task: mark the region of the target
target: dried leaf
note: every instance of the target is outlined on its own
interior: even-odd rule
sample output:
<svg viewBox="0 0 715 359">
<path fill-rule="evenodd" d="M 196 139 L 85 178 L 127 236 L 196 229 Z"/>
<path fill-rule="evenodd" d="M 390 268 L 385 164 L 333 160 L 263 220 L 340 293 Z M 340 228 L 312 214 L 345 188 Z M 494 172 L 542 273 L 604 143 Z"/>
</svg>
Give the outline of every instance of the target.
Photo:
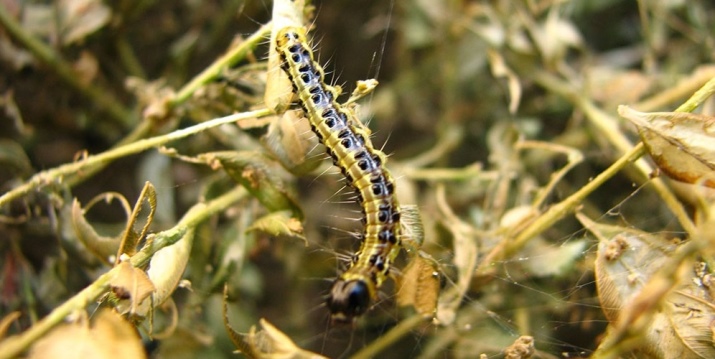
<svg viewBox="0 0 715 359">
<path fill-rule="evenodd" d="M 281 163 L 287 170 L 296 175 L 304 175 L 316 169 L 324 160 L 319 156 L 310 156 L 309 154 L 318 144 L 317 136 L 313 135 L 308 121 L 302 118 L 302 112 L 297 110 L 291 110 L 286 112 L 281 116 L 276 117 L 274 121 L 271 121 L 267 134 L 261 138 L 261 141 Z"/>
<path fill-rule="evenodd" d="M 263 330 L 256 332 L 255 326 L 252 326 L 248 334 L 241 334 L 235 331 L 231 326 L 228 320 L 228 287 L 224 285 L 223 312 L 223 318 L 224 326 L 231 340 L 239 351 L 249 358 L 278 358 L 313 359 L 326 358 L 318 354 L 299 348 L 290 338 L 264 319 L 260 319 L 260 324 Z"/>
<path fill-rule="evenodd" d="M 122 261 L 118 265 L 119 270 L 115 277 L 110 282 L 111 289 L 115 297 L 120 300 L 117 309 L 122 313 L 136 313 L 140 303 L 150 295 L 156 289 L 148 276 L 143 270 L 133 267 L 129 261 L 125 260 L 127 256 L 122 256 Z"/>
<path fill-rule="evenodd" d="M 506 63 L 502 55 L 498 52 L 492 49 L 491 48 L 488 52 L 492 75 L 497 78 L 505 78 L 507 81 L 510 97 L 509 112 L 514 115 L 518 109 L 519 104 L 521 100 L 522 88 L 517 75 Z"/>
<path fill-rule="evenodd" d="M 650 91 L 655 81 L 653 77 L 648 76 L 641 71 L 617 69 L 610 66 L 595 66 L 589 70 L 587 81 L 588 92 L 594 100 L 600 103 L 634 103 L 639 100 Z"/>
<path fill-rule="evenodd" d="M 161 305 L 170 297 L 177 287 L 180 282 L 188 262 L 193 244 L 195 232 L 195 228 L 189 228 L 181 239 L 172 245 L 161 249 L 152 256 L 147 273 L 148 277 L 155 289 L 152 293 L 152 301 L 143 300 L 133 313 L 140 316 L 147 316 L 150 310 Z"/>
<path fill-rule="evenodd" d="M 154 214 L 156 210 L 156 192 L 154 187 L 150 182 L 146 182 L 136 202 L 124 231 L 121 243 L 116 254 L 116 260 L 115 264 L 119 263 L 120 258 L 123 254 L 131 256 L 137 252 L 137 248 L 139 241 L 145 237 L 150 225 L 153 221 Z M 142 212 L 143 204 L 145 200 L 149 203 L 150 209 L 143 227 L 140 232 L 136 232 L 134 227 L 138 220 L 139 216 Z"/>
<path fill-rule="evenodd" d="M 599 240 L 595 268 L 596 282 L 602 309 L 611 323 L 617 321 L 620 310 L 624 306 L 639 294 L 643 286 L 648 280 L 668 259 L 677 246 L 668 239 L 635 229 L 596 223 L 580 213 L 576 216 L 581 222 Z"/>
<path fill-rule="evenodd" d="M 583 257 L 588 243 L 586 240 L 573 240 L 561 245 L 555 246 L 539 236 L 529 242 L 520 255 L 528 259 L 518 263 L 527 267 L 529 272 L 536 276 L 544 277 L 559 276 L 571 273 L 577 260 Z"/>
<path fill-rule="evenodd" d="M 516 339 L 514 343 L 504 350 L 504 359 L 527 359 L 532 357 L 535 353 L 534 338 L 530 336 L 521 336 Z"/>
<path fill-rule="evenodd" d="M 62 324 L 38 341 L 31 349 L 29 357 L 33 359 L 46 358 L 60 359 L 83 358 L 113 359 L 118 358 L 146 358 L 146 353 L 134 327 L 120 316 L 111 310 L 104 309 L 95 315 L 91 326 L 86 323 Z"/>
<path fill-rule="evenodd" d="M 669 296 L 666 306 L 666 310 L 667 316 L 679 339 L 678 342 L 683 344 L 690 350 L 701 358 L 715 358 L 715 346 L 713 346 L 713 318 L 715 318 L 715 308 L 712 302 L 712 298 L 707 295 L 705 291 L 699 290 L 692 281 L 683 290 L 675 291 Z M 668 348 L 666 352 L 671 352 L 672 349 Z"/>
<path fill-rule="evenodd" d="M 424 228 L 421 216 L 418 207 L 415 205 L 401 205 L 400 209 L 401 213 L 401 219 L 400 223 L 401 225 L 402 243 L 406 250 L 410 253 L 416 254 L 420 249 L 424 241 Z"/>
<path fill-rule="evenodd" d="M 242 152 L 215 152 L 202 155 L 198 157 L 212 165 L 219 164 L 229 175 L 235 181 L 242 185 L 271 212 L 289 210 L 295 218 L 302 219 L 303 215 L 298 204 L 286 190 L 282 179 L 272 172 L 275 170 L 268 165 L 268 159 L 258 152 L 240 151 Z"/>
<path fill-rule="evenodd" d="M 109 23 L 111 16 L 111 10 L 99 0 L 63 0 L 57 7 L 62 10 L 61 17 L 62 21 L 61 26 L 63 34 L 62 40 L 64 45 L 68 45 L 80 41 Z"/>
<path fill-rule="evenodd" d="M 450 324 L 457 319 L 457 311 L 461 304 L 464 296 L 467 292 L 477 265 L 478 250 L 476 241 L 474 240 L 472 228 L 458 217 L 447 203 L 445 196 L 445 187 L 440 185 L 438 188 L 437 195 L 438 202 L 445 227 L 449 229 L 454 237 L 453 242 L 455 256 L 453 262 L 457 268 L 459 276 L 454 286 L 443 292 L 438 301 L 437 319 L 441 324 L 446 325 Z"/>
<path fill-rule="evenodd" d="M 672 358 L 689 359 L 713 357 L 711 355 L 699 356 L 698 351 L 705 352 L 700 344 L 706 336 L 712 337 L 712 332 L 708 329 L 704 331 L 713 316 L 705 313 L 712 312 L 696 301 L 691 300 L 682 290 L 692 285 L 692 281 L 682 280 L 678 290 L 673 291 L 672 281 L 658 277 L 658 271 L 666 265 L 676 250 L 676 244 L 667 238 L 629 228 L 597 224 L 581 214 L 577 214 L 579 219 L 599 240 L 595 269 L 596 279 L 600 302 L 606 316 L 615 327 L 611 334 L 623 330 L 621 322 L 625 322 L 634 331 L 644 329 L 640 355 L 648 354 L 658 358 Z M 694 320 L 700 313 L 707 317 L 708 324 Z"/>
<path fill-rule="evenodd" d="M 435 313 L 440 289 L 440 276 L 435 262 L 421 256 L 416 255 L 405 268 L 398 284 L 397 301 L 399 306 L 412 306 L 420 314 L 426 317 L 433 317 Z"/>
<path fill-rule="evenodd" d="M 263 330 L 256 332 L 255 326 L 250 329 L 249 333 L 242 336 L 246 343 L 251 348 L 250 352 L 245 353 L 248 357 L 255 358 L 279 358 L 302 359 L 312 359 L 327 358 L 321 355 L 299 348 L 290 338 L 264 319 L 260 319 L 259 322 Z"/>
<path fill-rule="evenodd" d="M 307 240 L 303 234 L 303 228 L 302 223 L 293 217 L 291 215 L 290 211 L 279 211 L 270 213 L 256 220 L 247 230 L 259 230 L 274 236 L 285 236 L 298 238 L 304 240 L 306 247 L 308 244 Z"/>
<path fill-rule="evenodd" d="M 531 34 L 540 51 L 541 55 L 545 58 L 547 62 L 553 64 L 563 59 L 568 49 L 572 47 L 580 47 L 583 43 L 581 36 L 576 27 L 573 23 L 564 19 L 562 12 L 552 9 L 549 13 L 545 24 L 531 25 Z"/>
<path fill-rule="evenodd" d="M 109 264 L 109 258 L 117 253 L 120 243 L 120 235 L 113 237 L 99 235 L 91 224 L 86 220 L 85 215 L 86 211 L 90 209 L 94 200 L 88 205 L 86 209 L 82 209 L 81 205 L 77 199 L 74 199 L 71 210 L 71 217 L 72 227 L 77 238 L 83 243 L 85 247 L 104 263 Z M 106 201 L 111 201 L 115 199 L 126 202 L 122 196 L 112 193 L 106 193 L 102 195 Z"/>
<path fill-rule="evenodd" d="M 267 108 L 272 109 L 277 113 L 283 113 L 289 106 L 293 96 L 292 87 L 287 75 L 280 68 L 280 57 L 274 45 L 269 50 L 267 78 L 264 99 Z M 271 34 L 270 44 L 276 44 L 276 36 L 279 31 L 286 27 L 303 27 L 305 23 L 304 15 L 305 1 L 303 0 L 294 1 L 288 0 L 277 0 L 273 2 L 272 15 L 273 26 Z"/>
<path fill-rule="evenodd" d="M 626 106 L 619 106 L 618 110 L 620 115 L 636 125 L 650 155 L 662 171 L 675 179 L 689 183 L 701 182 L 710 187 L 715 187 L 715 180 L 713 173 L 715 165 L 715 117 L 696 114 L 672 112 L 650 113 L 644 113 L 633 110 Z"/>
</svg>

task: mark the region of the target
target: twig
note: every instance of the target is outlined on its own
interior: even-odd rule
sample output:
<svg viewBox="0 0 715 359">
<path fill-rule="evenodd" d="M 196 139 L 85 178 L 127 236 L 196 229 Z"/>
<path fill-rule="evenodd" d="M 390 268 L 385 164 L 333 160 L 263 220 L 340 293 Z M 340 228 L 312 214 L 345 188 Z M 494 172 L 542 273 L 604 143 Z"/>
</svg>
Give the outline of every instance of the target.
<svg viewBox="0 0 715 359">
<path fill-rule="evenodd" d="M 168 134 L 141 140 L 110 150 L 94 156 L 90 156 L 77 162 L 65 164 L 53 169 L 37 173 L 22 185 L 0 196 L 0 207 L 46 184 L 58 181 L 64 181 L 66 176 L 73 176 L 80 175 L 82 170 L 89 167 L 106 163 L 113 160 L 137 153 L 201 132 L 210 128 L 237 121 L 270 115 L 272 111 L 265 109 L 236 114 L 212 120 L 190 127 L 172 132 Z"/>
<path fill-rule="evenodd" d="M 645 153 L 645 147 L 641 141 L 627 152 L 607 169 L 575 193 L 563 201 L 551 207 L 512 240 L 502 242 L 489 253 L 480 264 L 476 271 L 478 275 L 484 274 L 493 269 L 493 265 L 503 258 L 507 258 L 523 247 L 530 239 L 541 233 L 572 211 L 592 192 L 607 180 L 631 162 L 636 161 L 636 166 L 646 175 L 650 172 L 650 166 L 644 161 L 637 161 Z M 611 120 L 605 118 L 606 114 L 592 103 L 587 100 L 577 96 L 569 90 L 566 84 L 555 79 L 542 76 L 540 78 L 542 84 L 548 84 L 548 88 L 569 98 L 576 98 L 575 101 L 604 132 L 609 134 L 609 138 L 618 147 L 624 146 L 629 142 L 621 133 L 615 130 Z M 665 203 L 674 213 L 683 227 L 692 238 L 696 233 L 696 229 L 682 205 L 667 187 L 661 179 L 656 178 L 651 181 Z M 715 78 L 709 81 L 675 111 L 677 112 L 690 112 L 715 93 Z"/>
<path fill-rule="evenodd" d="M 550 75 L 542 73 L 539 73 L 534 75 L 534 80 L 545 88 L 570 100 L 573 104 L 584 112 L 589 120 L 595 125 L 616 148 L 624 154 L 629 152 L 634 146 L 619 129 L 616 119 L 598 107 L 588 99 L 580 95 L 577 90 L 562 80 Z M 653 187 L 679 221 L 682 227 L 691 235 L 695 233 L 695 227 L 693 223 L 690 219 L 687 212 L 680 202 L 660 178 L 654 178 L 650 181 Z M 644 160 L 635 161 L 635 166 L 644 177 L 648 179 L 654 168 Z"/>
<path fill-rule="evenodd" d="M 0 359 L 12 358 L 18 356 L 27 349 L 36 341 L 57 325 L 63 322 L 66 317 L 74 311 L 82 309 L 97 300 L 109 287 L 111 282 L 118 273 L 118 266 L 98 278 L 86 288 L 56 308 L 49 314 L 26 331 L 16 336 L 10 337 L 0 343 Z M 247 192 L 243 187 L 238 187 L 207 203 L 199 203 L 193 206 L 173 228 L 161 232 L 156 235 L 150 246 L 145 247 L 129 260 L 134 267 L 140 267 L 146 264 L 157 251 L 173 244 L 180 240 L 188 229 L 196 226 L 210 217 L 224 210 L 245 196 Z"/>
<path fill-rule="evenodd" d="M 503 258 L 507 258 L 520 249 L 532 238 L 543 232 L 576 208 L 587 196 L 626 166 L 642 156 L 645 152 L 644 144 L 640 143 L 632 149 L 595 178 L 576 192 L 563 201 L 551 207 L 521 232 L 513 240 L 503 241 L 488 254 L 481 262 L 476 271 L 477 275 L 482 275 L 492 269 L 493 265 Z"/>
<path fill-rule="evenodd" d="M 384 335 L 373 341 L 367 346 L 363 348 L 352 356 L 351 359 L 355 359 L 372 358 L 399 340 L 418 326 L 428 322 L 428 318 L 418 314 L 401 321 L 394 327 Z"/>
<path fill-rule="evenodd" d="M 252 50 L 270 33 L 272 26 L 272 21 L 263 26 L 241 44 L 221 57 L 194 78 L 180 90 L 170 103 L 170 107 L 174 107 L 187 99 L 199 88 L 205 84 L 212 81 L 217 78 L 226 67 L 234 65 L 239 60 L 243 58 L 248 52 Z"/>
</svg>

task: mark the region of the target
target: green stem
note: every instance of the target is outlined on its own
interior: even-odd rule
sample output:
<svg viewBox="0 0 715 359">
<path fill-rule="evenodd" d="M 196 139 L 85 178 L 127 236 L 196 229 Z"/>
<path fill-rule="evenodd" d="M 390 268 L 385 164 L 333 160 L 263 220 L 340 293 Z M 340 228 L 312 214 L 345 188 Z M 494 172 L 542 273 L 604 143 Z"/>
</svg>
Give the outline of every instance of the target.
<svg viewBox="0 0 715 359">
<path fill-rule="evenodd" d="M 24 332 L 16 336 L 10 337 L 0 343 L 0 359 L 13 358 L 18 356 L 25 351 L 34 343 L 56 326 L 62 323 L 67 316 L 76 310 L 80 310 L 93 303 L 106 292 L 118 272 L 117 266 L 98 278 L 90 285 L 56 308 L 44 318 Z M 173 228 L 156 234 L 152 245 L 144 248 L 129 260 L 134 267 L 140 267 L 145 265 L 157 251 L 175 243 L 182 238 L 188 229 L 196 226 L 216 214 L 223 211 L 234 203 L 244 197 L 247 193 L 243 187 L 237 186 L 234 189 L 207 203 L 199 203 L 193 206 Z"/>
<path fill-rule="evenodd" d="M 675 110 L 675 112 L 692 112 L 715 93 L 715 77 L 713 77 L 699 89 L 684 103 Z"/>
<path fill-rule="evenodd" d="M 270 22 L 263 26 L 241 44 L 224 55 L 203 71 L 182 88 L 172 100 L 169 106 L 172 108 L 185 101 L 198 89 L 204 85 L 216 79 L 226 67 L 232 66 L 240 59 L 244 58 L 248 52 L 258 46 L 270 32 L 272 28 L 272 23 Z"/>
<path fill-rule="evenodd" d="M 482 274 L 488 272 L 493 266 L 497 262 L 512 255 L 524 246 L 529 240 L 543 232 L 576 208 L 586 197 L 621 170 L 627 165 L 636 160 L 645 153 L 645 149 L 644 144 L 640 143 L 632 149 L 586 185 L 563 201 L 550 207 L 545 213 L 540 216 L 525 229 L 514 239 L 499 246 L 489 253 L 481 263 L 477 269 L 477 274 Z"/>
<path fill-rule="evenodd" d="M 381 336 L 367 346 L 363 348 L 351 357 L 351 359 L 357 359 L 372 358 L 399 340 L 404 336 L 409 333 L 415 328 L 423 324 L 428 322 L 429 319 L 421 315 L 418 314 L 401 321 L 394 327 L 384 335 Z"/>
<path fill-rule="evenodd" d="M 40 187 L 49 183 L 65 181 L 65 177 L 82 176 L 84 168 L 90 168 L 97 165 L 101 165 L 119 158 L 138 153 L 206 130 L 210 128 L 237 121 L 270 115 L 272 111 L 265 109 L 236 114 L 201 123 L 194 126 L 172 132 L 168 134 L 136 141 L 126 145 L 109 150 L 97 155 L 88 157 L 73 163 L 69 163 L 50 170 L 37 173 L 22 185 L 0 196 L 0 207 Z"/>
<path fill-rule="evenodd" d="M 612 116 L 599 108 L 592 102 L 583 96 L 572 86 L 566 82 L 548 74 L 540 73 L 535 75 L 533 79 L 542 86 L 551 91 L 568 99 L 577 107 L 583 111 L 594 126 L 623 154 L 628 153 L 633 148 L 633 144 L 629 140 L 620 130 L 617 120 Z M 667 186 L 661 178 L 653 178 L 650 183 L 679 221 L 682 227 L 691 235 L 695 233 L 695 227 L 684 207 Z M 649 163 L 644 160 L 635 161 L 635 166 L 645 178 L 649 178 L 654 169 Z"/>
</svg>

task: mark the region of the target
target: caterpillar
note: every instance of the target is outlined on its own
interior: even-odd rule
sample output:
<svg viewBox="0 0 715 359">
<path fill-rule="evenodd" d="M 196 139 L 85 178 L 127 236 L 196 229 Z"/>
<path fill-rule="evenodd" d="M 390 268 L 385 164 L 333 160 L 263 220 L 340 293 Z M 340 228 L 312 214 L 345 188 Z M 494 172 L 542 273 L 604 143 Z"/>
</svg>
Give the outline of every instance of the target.
<svg viewBox="0 0 715 359">
<path fill-rule="evenodd" d="M 310 122 L 313 131 L 324 145 L 328 154 L 345 177 L 348 184 L 355 189 L 357 200 L 361 206 L 363 228 L 359 236 L 361 240 L 360 249 L 352 256 L 349 267 L 334 281 L 326 301 L 332 323 L 352 323 L 368 309 L 372 301 L 377 298 L 377 291 L 388 276 L 392 264 L 401 250 L 400 207 L 395 195 L 395 181 L 384 165 L 385 157 L 383 153 L 373 148 L 369 135 L 351 110 L 337 103 L 337 89 L 325 84 L 323 68 L 314 60 L 313 53 L 307 41 L 304 28 L 298 27 L 287 27 L 280 30 L 276 37 L 276 48 L 281 60 L 281 68 L 288 76 L 301 105 Z"/>
</svg>

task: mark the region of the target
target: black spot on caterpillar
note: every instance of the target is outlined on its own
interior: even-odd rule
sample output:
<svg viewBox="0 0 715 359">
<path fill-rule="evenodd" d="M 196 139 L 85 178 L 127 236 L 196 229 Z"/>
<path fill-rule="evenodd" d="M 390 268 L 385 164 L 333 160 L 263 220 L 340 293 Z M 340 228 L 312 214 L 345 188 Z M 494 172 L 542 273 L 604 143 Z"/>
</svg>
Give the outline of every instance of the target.
<svg viewBox="0 0 715 359">
<path fill-rule="evenodd" d="M 360 249 L 353 255 L 349 268 L 334 281 L 327 301 L 332 323 L 351 323 L 369 308 L 383 282 L 387 279 L 390 268 L 401 248 L 400 208 L 394 192 L 394 181 L 389 172 L 384 166 L 384 154 L 373 148 L 367 133 L 351 111 L 336 102 L 337 93 L 334 88 L 325 84 L 323 68 L 315 61 L 303 28 L 287 27 L 280 30 L 276 38 L 277 51 L 281 58 L 281 67 L 289 77 L 301 104 L 319 141 L 325 145 L 327 153 L 345 177 L 348 184 L 356 190 L 358 201 L 362 208 L 363 220 Z"/>
</svg>

